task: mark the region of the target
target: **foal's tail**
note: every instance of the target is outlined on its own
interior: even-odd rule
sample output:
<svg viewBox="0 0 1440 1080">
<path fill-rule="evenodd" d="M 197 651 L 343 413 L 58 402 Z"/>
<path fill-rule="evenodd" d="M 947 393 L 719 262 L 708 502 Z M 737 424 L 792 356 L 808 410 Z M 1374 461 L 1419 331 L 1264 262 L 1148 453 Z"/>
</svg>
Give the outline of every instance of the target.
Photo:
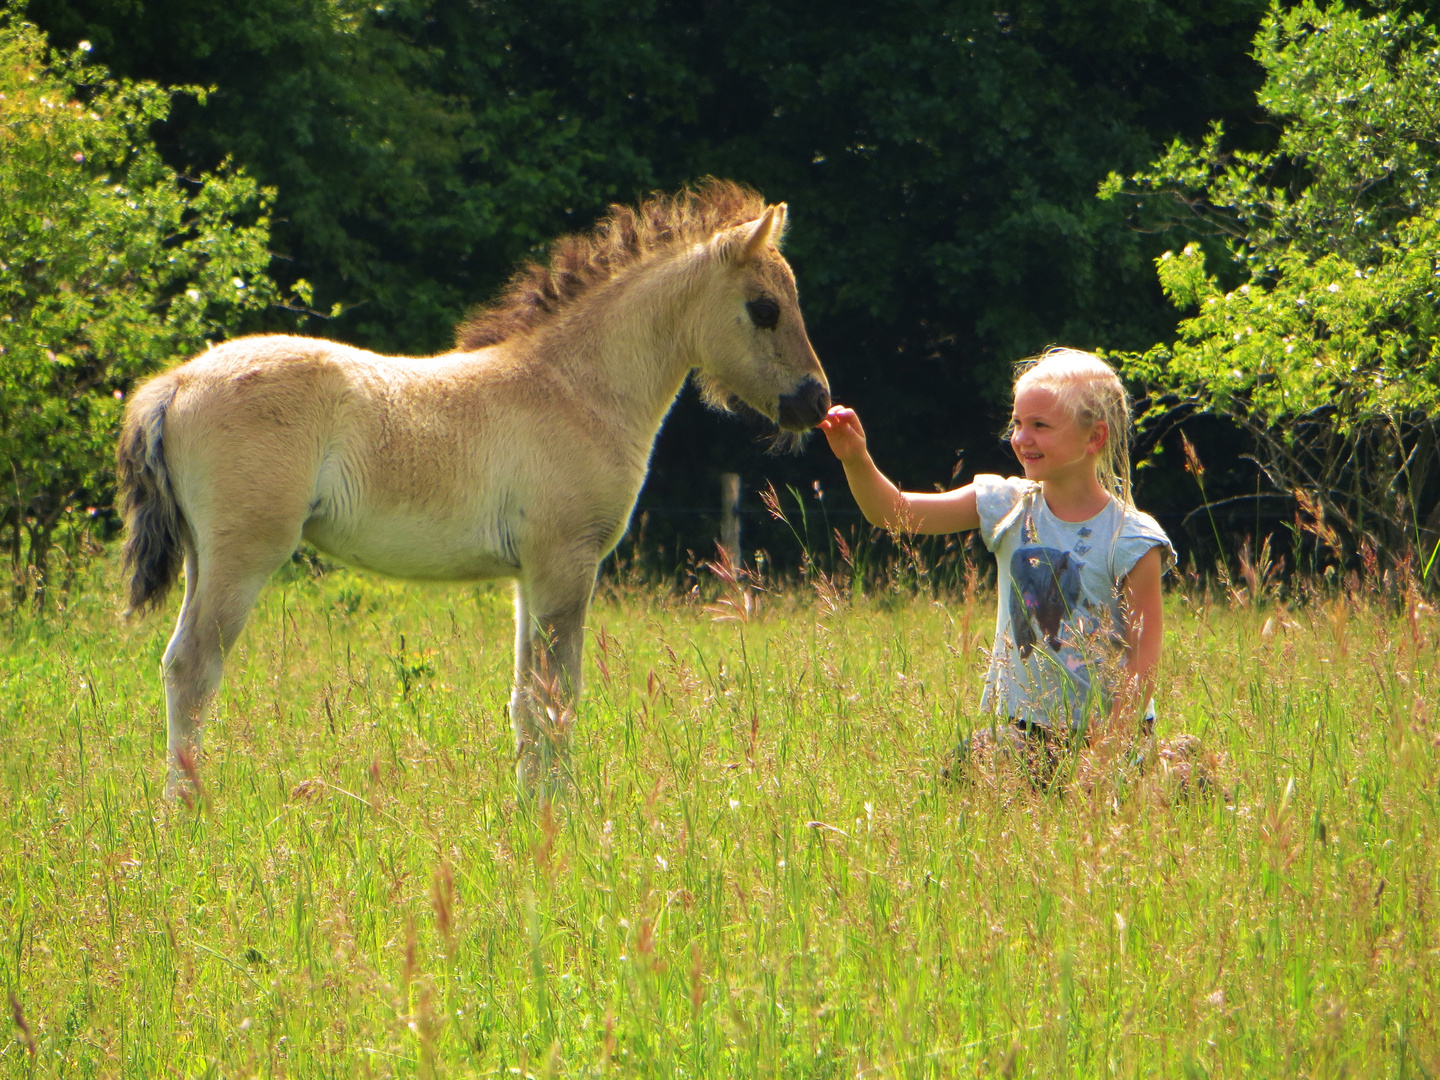
<svg viewBox="0 0 1440 1080">
<path fill-rule="evenodd" d="M 137 392 L 128 405 L 117 449 L 117 471 L 120 505 L 128 533 L 123 550 L 125 571 L 129 578 L 128 613 L 158 608 L 177 578 L 183 562 L 181 527 L 182 515 L 174 497 L 164 453 L 164 421 L 177 389 L 175 380 L 163 377 L 152 381 Z"/>
</svg>

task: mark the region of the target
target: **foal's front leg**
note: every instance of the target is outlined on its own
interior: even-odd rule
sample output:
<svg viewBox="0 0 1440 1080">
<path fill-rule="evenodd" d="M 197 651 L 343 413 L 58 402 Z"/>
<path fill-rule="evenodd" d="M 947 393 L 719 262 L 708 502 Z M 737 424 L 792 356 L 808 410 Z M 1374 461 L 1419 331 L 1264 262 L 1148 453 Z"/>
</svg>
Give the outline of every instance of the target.
<svg viewBox="0 0 1440 1080">
<path fill-rule="evenodd" d="M 537 575 L 516 585 L 516 666 L 510 708 L 516 741 L 517 775 L 522 787 L 543 799 L 562 786 L 568 772 L 568 751 L 574 704 L 580 694 L 584 628 L 597 566 L 592 564 L 577 571 L 571 566 L 563 578 L 556 575 L 547 580 Z"/>
</svg>

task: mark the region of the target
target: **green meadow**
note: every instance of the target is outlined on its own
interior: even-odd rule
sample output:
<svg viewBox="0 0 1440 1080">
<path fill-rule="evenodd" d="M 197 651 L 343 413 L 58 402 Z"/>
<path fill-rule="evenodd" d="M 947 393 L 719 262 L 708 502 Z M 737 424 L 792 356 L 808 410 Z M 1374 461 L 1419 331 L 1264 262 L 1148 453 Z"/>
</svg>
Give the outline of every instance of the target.
<svg viewBox="0 0 1440 1080">
<path fill-rule="evenodd" d="M 1204 792 L 1154 761 L 1142 772 L 1089 761 L 1041 791 L 1002 764 L 958 784 L 940 773 L 976 715 L 995 598 L 885 589 L 860 598 L 797 586 L 745 598 L 710 580 L 689 594 L 602 584 L 593 610 L 568 793 L 553 807 L 535 807 L 516 790 L 507 713 L 512 635 L 507 588 L 406 586 L 336 570 L 313 577 L 297 564 L 268 589 L 230 663 L 208 732 L 201 798 L 175 807 L 162 802 L 164 727 L 159 661 L 174 615 L 124 623 L 113 565 L 42 616 L 12 611 L 0 625 L 0 971 L 8 997 L 0 1070 L 5 1077 L 702 1077 L 1203 1076 L 1440 1076 L 1440 618 L 1412 595 L 1355 585 L 1289 604 L 1193 590 L 1170 592 L 1159 734 L 1200 736 L 1210 783 Z"/>
</svg>

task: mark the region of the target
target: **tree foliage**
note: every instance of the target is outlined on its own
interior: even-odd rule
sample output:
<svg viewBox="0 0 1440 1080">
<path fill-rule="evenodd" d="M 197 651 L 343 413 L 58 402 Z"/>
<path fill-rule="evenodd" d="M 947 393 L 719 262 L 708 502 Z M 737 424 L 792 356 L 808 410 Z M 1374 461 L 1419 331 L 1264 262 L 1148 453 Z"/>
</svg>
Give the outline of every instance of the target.
<svg viewBox="0 0 1440 1080">
<path fill-rule="evenodd" d="M 588 227 L 608 204 L 712 174 L 749 182 L 793 209 L 787 252 L 797 271 L 809 326 L 838 398 L 861 407 L 883 461 L 911 484 L 946 479 L 962 445 L 972 466 L 1004 467 L 996 439 L 1011 361 L 1055 343 L 1140 349 L 1171 331 L 1175 320 L 1149 270 L 1162 241 L 1125 229 L 1123 208 L 1093 198 L 1106 172 L 1138 170 L 1178 133 L 1199 137 L 1211 119 L 1252 107 L 1258 72 L 1246 54 L 1265 0 L 1022 0 L 999 9 L 979 0 L 907 0 L 838 4 L 807 0 L 387 0 L 251 0 L 29 0 L 27 11 L 61 42 L 87 37 L 111 67 L 136 78 L 214 86 L 203 102 L 181 100 L 157 138 L 177 168 L 210 168 L 230 155 L 276 191 L 276 277 L 314 282 L 316 308 L 339 315 L 304 329 L 390 352 L 445 349 L 464 308 L 489 298 L 512 267 L 558 234 Z M 752 432 L 684 401 L 661 437 L 643 504 L 711 505 L 716 472 L 732 469 L 809 488 L 816 474 L 838 487 L 842 477 L 822 449 L 809 459 L 764 459 Z M 698 534 L 682 541 L 701 549 L 708 527 L 694 516 Z"/>
<path fill-rule="evenodd" d="M 1308 2 L 1273 11 L 1256 39 L 1256 56 L 1268 74 L 1258 100 L 1283 131 L 1273 152 L 1234 151 L 1219 124 L 1198 146 L 1176 142 L 1149 170 L 1124 181 L 1112 175 L 1103 194 L 1127 193 L 1150 202 L 1154 213 L 1218 239 L 1246 281 L 1226 292 L 1207 271 L 1201 243 L 1158 259 L 1160 284 L 1175 304 L 1195 311 L 1180 326 L 1176 342 L 1124 357 L 1127 372 L 1156 390 L 1148 418 L 1153 424 L 1190 410 L 1216 413 L 1242 423 L 1259 449 L 1259 463 L 1277 490 L 1297 493 L 1308 518 L 1300 523 L 1343 556 L 1369 546 L 1430 568 L 1440 528 L 1440 366 L 1436 288 L 1440 270 L 1440 106 L 1440 34 L 1421 17 L 1389 3 L 1372 14 Z"/>
<path fill-rule="evenodd" d="M 0 503 L 0 527 L 21 596 L 41 585 L 57 538 L 73 549 L 86 541 L 89 519 L 111 501 L 113 448 L 125 393 L 135 380 L 233 330 L 244 315 L 276 302 L 276 289 L 267 274 L 268 193 L 238 169 L 186 179 L 163 163 L 147 132 L 168 115 L 172 92 L 153 85 L 107 79 L 105 69 L 87 62 L 88 42 L 65 55 L 51 54 L 36 29 L 0 11 L 0 456 L 7 464 Z"/>
</svg>

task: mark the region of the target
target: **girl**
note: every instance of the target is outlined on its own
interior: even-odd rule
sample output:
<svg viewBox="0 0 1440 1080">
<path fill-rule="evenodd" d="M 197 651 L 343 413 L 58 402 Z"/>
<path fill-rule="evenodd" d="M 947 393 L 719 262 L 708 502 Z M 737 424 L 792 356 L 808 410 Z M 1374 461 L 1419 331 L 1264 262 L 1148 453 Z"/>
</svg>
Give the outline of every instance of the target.
<svg viewBox="0 0 1440 1080">
<path fill-rule="evenodd" d="M 1055 349 L 1019 367 L 1008 439 L 1025 473 L 1025 478 L 978 475 L 970 485 L 939 494 L 901 492 L 872 463 L 858 416 L 850 409 L 835 405 L 820 425 L 844 470 L 857 503 L 871 524 L 893 531 L 938 534 L 976 529 L 998 562 L 998 606 L 995 635 L 981 708 L 1001 719 L 998 733 L 1016 748 L 1041 741 L 1047 746 L 1093 730 L 1098 719 L 1134 716 L 1137 705 L 1150 702 L 1162 641 L 1161 575 L 1175 561 L 1172 546 L 1155 519 L 1135 509 L 1131 496 L 1128 442 L 1131 419 L 1128 398 L 1115 372 L 1096 356 L 1075 350 Z"/>
</svg>

